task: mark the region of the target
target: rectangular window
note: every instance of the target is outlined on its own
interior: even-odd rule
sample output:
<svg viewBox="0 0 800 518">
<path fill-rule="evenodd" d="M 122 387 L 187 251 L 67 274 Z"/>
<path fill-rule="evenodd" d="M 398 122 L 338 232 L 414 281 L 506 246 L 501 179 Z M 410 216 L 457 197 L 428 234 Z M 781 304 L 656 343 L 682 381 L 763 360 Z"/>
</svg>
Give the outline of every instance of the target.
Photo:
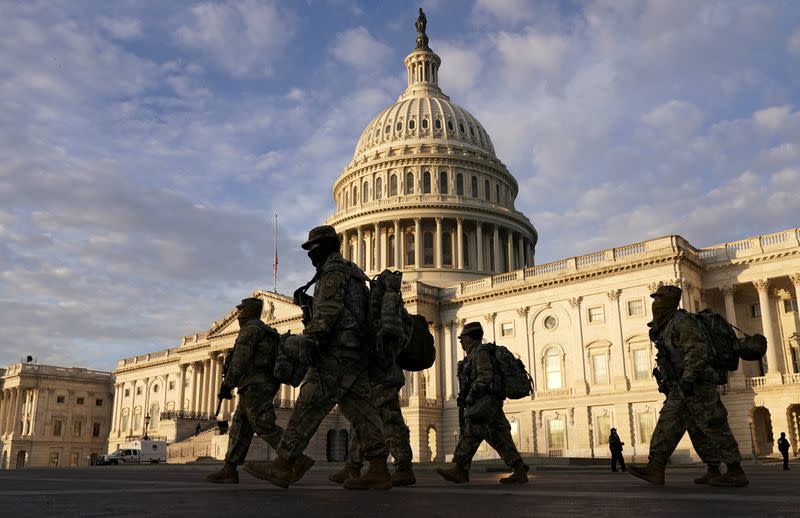
<svg viewBox="0 0 800 518">
<path fill-rule="evenodd" d="M 80 421 L 75 421 L 73 427 L 73 437 L 78 438 L 82 437 L 81 436 L 82 428 L 82 422 Z"/>
<path fill-rule="evenodd" d="M 77 404 L 80 405 L 84 405 L 85 401 L 85 398 L 83 397 L 78 397 L 77 400 Z"/>
<path fill-rule="evenodd" d="M 647 413 L 642 413 L 638 414 L 639 434 L 639 443 L 649 443 L 653 432 L 655 423 L 654 414 L 649 412 Z"/>
<path fill-rule="evenodd" d="M 634 376 L 635 380 L 646 380 L 650 378 L 652 371 L 650 359 L 650 350 L 643 348 L 633 350 L 634 370 Z"/>
<path fill-rule="evenodd" d="M 175 388 L 175 381 L 169 381 L 168 388 L 168 390 L 174 390 Z"/>
<path fill-rule="evenodd" d="M 53 436 L 61 436 L 62 428 L 62 421 L 60 420 L 54 420 L 53 423 Z"/>
<path fill-rule="evenodd" d="M 549 450 L 555 450 L 562 451 L 566 448 L 565 425 L 565 421 L 562 419 L 553 419 L 548 422 L 548 428 Z"/>
<path fill-rule="evenodd" d="M 592 307 L 588 309 L 588 315 L 590 323 L 603 322 L 604 320 L 604 312 L 602 306 L 598 306 L 596 307 Z"/>
<path fill-rule="evenodd" d="M 137 387 L 136 390 L 136 395 L 141 395 L 142 393 L 142 387 Z"/>
<path fill-rule="evenodd" d="M 79 452 L 71 452 L 70 455 L 70 460 L 69 465 L 74 467 L 78 466 L 79 458 Z"/>
<path fill-rule="evenodd" d="M 124 391 L 124 397 L 126 397 L 130 396 L 130 389 L 126 388 Z"/>
<path fill-rule="evenodd" d="M 547 389 L 558 389 L 562 388 L 561 361 L 561 354 L 549 354 L 546 358 Z"/>
<path fill-rule="evenodd" d="M 501 336 L 504 337 L 510 337 L 514 335 L 514 326 L 513 322 L 505 322 L 501 324 Z"/>
<path fill-rule="evenodd" d="M 101 407 L 103 404 L 103 399 L 96 399 L 96 403 L 95 403 L 97 407 Z"/>
<path fill-rule="evenodd" d="M 603 353 L 601 354 L 594 354 L 591 356 L 594 375 L 594 384 L 609 384 L 608 367 L 608 358 L 607 354 Z"/>
<path fill-rule="evenodd" d="M 760 318 L 761 316 L 761 311 L 760 304 L 754 304 L 750 306 L 751 312 L 751 317 L 754 318 Z"/>
<path fill-rule="evenodd" d="M 639 316 L 643 316 L 645 312 L 644 309 L 644 301 L 641 299 L 635 299 L 627 301 L 627 310 L 628 316 L 632 317 Z"/>
<path fill-rule="evenodd" d="M 48 463 L 50 467 L 57 467 L 59 464 L 59 452 L 51 452 L 50 454 Z"/>
<path fill-rule="evenodd" d="M 597 439 L 598 445 L 605 445 L 609 443 L 609 439 L 611 426 L 611 420 L 610 416 L 606 415 L 596 416 L 596 425 Z"/>
<path fill-rule="evenodd" d="M 101 423 L 97 422 L 95 422 L 94 424 L 93 422 L 93 427 L 92 436 L 95 437 L 100 437 Z"/>
<path fill-rule="evenodd" d="M 57 396 L 57 403 L 60 404 L 64 404 L 65 400 L 65 396 L 61 395 L 62 396 Z"/>
<path fill-rule="evenodd" d="M 784 305 L 784 309 L 785 313 L 796 312 L 797 312 L 797 300 L 795 299 L 787 299 L 783 301 Z"/>
</svg>

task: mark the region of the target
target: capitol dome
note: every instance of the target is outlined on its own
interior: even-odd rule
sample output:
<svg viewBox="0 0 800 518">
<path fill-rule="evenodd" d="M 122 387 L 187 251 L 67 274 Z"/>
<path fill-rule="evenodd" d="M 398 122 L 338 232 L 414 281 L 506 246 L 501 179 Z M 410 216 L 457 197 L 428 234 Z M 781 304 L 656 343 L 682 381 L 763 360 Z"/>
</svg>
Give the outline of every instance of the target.
<svg viewBox="0 0 800 518">
<path fill-rule="evenodd" d="M 490 137 L 477 118 L 444 94 L 438 84 L 438 71 L 442 60 L 428 46 L 424 29 L 417 37 L 417 47 L 405 58 L 408 86 L 395 102 L 373 118 L 357 141 L 352 159 L 332 187 L 337 210 L 326 222 L 336 228 L 342 239 L 344 256 L 360 265 L 369 274 L 376 274 L 386 268 L 403 270 L 405 280 L 419 280 L 435 286 L 443 286 L 532 266 L 538 235 L 530 220 L 514 208 L 519 184 L 497 157 Z"/>
</svg>

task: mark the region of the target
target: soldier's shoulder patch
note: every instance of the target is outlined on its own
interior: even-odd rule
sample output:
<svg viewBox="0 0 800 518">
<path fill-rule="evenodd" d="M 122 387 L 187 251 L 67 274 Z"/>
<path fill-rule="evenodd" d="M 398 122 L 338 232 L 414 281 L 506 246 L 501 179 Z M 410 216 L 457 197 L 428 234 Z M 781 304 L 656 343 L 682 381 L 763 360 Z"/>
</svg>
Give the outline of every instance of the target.
<svg viewBox="0 0 800 518">
<path fill-rule="evenodd" d="M 333 287 L 335 283 L 334 279 L 329 276 L 328 278 L 324 280 L 324 286 L 327 287 Z"/>
</svg>

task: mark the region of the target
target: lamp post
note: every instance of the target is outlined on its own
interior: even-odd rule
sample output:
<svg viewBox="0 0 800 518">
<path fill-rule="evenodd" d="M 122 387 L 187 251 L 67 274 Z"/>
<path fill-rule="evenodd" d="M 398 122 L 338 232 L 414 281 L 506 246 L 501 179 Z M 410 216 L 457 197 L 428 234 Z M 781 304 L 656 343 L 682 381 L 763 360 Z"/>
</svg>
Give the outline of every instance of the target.
<svg viewBox="0 0 800 518">
<path fill-rule="evenodd" d="M 149 415 L 146 415 L 144 419 L 145 425 L 144 435 L 141 440 L 149 440 L 149 438 L 147 434 L 147 430 L 151 419 Z"/>
<path fill-rule="evenodd" d="M 749 415 L 747 419 L 750 431 L 752 464 L 758 463 L 758 461 L 754 444 L 754 437 L 755 435 L 753 419 L 752 415 Z"/>
</svg>

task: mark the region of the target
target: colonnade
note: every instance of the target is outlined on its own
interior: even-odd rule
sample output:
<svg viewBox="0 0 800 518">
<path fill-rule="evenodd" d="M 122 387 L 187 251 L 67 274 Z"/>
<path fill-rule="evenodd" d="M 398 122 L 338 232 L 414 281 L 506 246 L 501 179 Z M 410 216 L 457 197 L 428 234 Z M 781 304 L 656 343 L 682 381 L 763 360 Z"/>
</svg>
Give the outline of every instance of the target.
<svg viewBox="0 0 800 518">
<path fill-rule="evenodd" d="M 10 435 L 15 432 L 19 433 L 19 428 L 18 424 L 20 420 L 23 404 L 23 400 L 20 396 L 24 396 L 25 389 L 20 387 L 11 387 L 2 391 L 2 396 L 0 399 L 0 436 Z"/>
<path fill-rule="evenodd" d="M 340 234 L 345 258 L 354 262 L 367 272 L 379 272 L 386 268 L 429 268 L 453 270 L 468 270 L 498 274 L 523 268 L 533 264 L 534 244 L 527 234 L 508 226 L 461 218 L 434 217 L 430 218 L 415 217 L 408 219 L 397 218 L 386 222 L 378 222 L 345 230 Z"/>
</svg>

